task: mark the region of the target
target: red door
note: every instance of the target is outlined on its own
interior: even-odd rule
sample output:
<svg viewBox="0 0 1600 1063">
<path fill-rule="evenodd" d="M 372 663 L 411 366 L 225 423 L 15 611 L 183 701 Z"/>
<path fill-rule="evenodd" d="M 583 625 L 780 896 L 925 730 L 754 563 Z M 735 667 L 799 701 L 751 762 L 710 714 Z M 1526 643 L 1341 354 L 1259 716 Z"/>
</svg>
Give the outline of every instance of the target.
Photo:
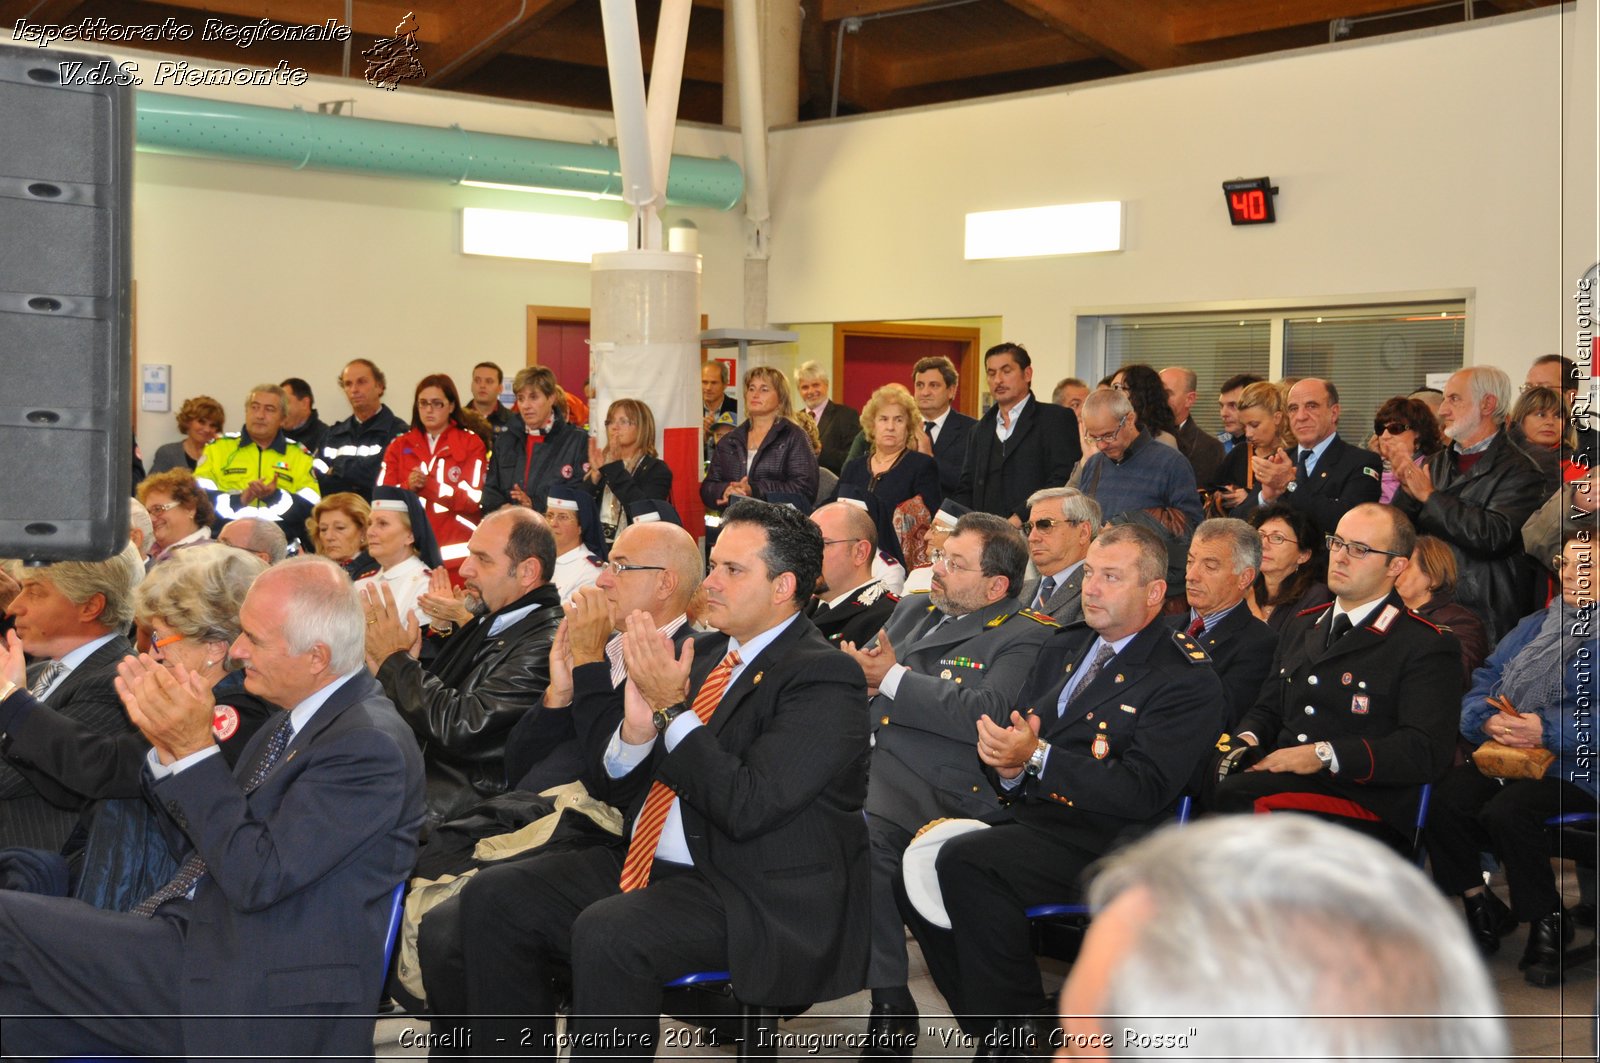
<svg viewBox="0 0 1600 1063">
<path fill-rule="evenodd" d="M 875 390 L 887 383 L 898 383 L 911 390 L 913 381 L 912 367 L 922 358 L 941 355 L 947 357 L 959 368 L 969 347 L 966 341 L 925 338 L 847 334 L 844 338 L 844 371 L 836 391 L 843 403 L 858 410 L 862 409 Z"/>
<path fill-rule="evenodd" d="M 539 364 L 549 367 L 554 373 L 561 388 L 582 398 L 590 373 L 590 357 L 588 343 L 591 325 L 586 321 L 563 321 L 540 318 L 538 322 L 536 340 Z"/>
</svg>

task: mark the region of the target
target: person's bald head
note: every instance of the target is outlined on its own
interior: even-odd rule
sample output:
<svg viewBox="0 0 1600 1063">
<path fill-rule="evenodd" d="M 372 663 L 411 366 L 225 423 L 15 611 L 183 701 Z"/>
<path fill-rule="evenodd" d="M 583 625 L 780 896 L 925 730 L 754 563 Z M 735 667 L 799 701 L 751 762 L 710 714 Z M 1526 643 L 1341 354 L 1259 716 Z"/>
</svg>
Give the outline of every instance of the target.
<svg viewBox="0 0 1600 1063">
<path fill-rule="evenodd" d="M 821 531 L 824 544 L 820 591 L 837 596 L 870 580 L 877 541 L 876 526 L 867 511 L 856 505 L 837 502 L 820 507 L 809 518 Z"/>
<path fill-rule="evenodd" d="M 703 575 L 703 563 L 700 550 L 694 539 L 681 527 L 667 522 L 632 523 L 619 534 L 610 552 L 610 562 L 623 570 L 615 571 L 608 564 L 595 583 L 605 594 L 619 623 L 635 610 L 648 611 L 660 627 L 684 613 Z"/>
</svg>

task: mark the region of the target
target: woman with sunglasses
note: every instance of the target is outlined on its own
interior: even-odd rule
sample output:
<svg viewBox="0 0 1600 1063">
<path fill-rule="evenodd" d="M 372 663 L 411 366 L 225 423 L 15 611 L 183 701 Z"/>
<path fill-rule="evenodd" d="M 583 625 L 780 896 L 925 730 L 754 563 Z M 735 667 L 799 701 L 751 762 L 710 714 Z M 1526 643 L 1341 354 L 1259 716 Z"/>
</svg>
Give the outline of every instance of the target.
<svg viewBox="0 0 1600 1063">
<path fill-rule="evenodd" d="M 467 544 L 481 517 L 487 454 L 482 434 L 493 434 L 475 412 L 461 406 L 456 386 L 447 374 L 433 374 L 420 379 L 415 391 L 410 431 L 394 439 L 387 447 L 378 483 L 413 492 L 420 498 L 445 568 L 455 584 L 460 585 L 458 570 L 468 554 Z"/>
<path fill-rule="evenodd" d="M 1375 413 L 1372 448 L 1384 459 L 1379 502 L 1389 504 L 1400 486 L 1394 470 L 1399 463 L 1407 461 L 1419 467 L 1444 446 L 1444 440 L 1436 418 L 1426 404 L 1417 399 L 1397 396 L 1386 401 Z"/>
</svg>

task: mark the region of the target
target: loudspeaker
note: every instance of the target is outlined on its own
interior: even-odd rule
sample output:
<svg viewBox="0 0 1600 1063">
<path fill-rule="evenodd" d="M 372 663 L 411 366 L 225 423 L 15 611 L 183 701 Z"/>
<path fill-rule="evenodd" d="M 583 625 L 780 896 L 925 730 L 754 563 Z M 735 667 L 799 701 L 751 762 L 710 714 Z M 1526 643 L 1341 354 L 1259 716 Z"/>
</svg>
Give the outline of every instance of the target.
<svg viewBox="0 0 1600 1063">
<path fill-rule="evenodd" d="M 109 58 L 0 45 L 0 555 L 38 561 L 103 559 L 120 551 L 127 541 L 131 469 L 131 187 L 135 118 L 133 93 Z"/>
</svg>

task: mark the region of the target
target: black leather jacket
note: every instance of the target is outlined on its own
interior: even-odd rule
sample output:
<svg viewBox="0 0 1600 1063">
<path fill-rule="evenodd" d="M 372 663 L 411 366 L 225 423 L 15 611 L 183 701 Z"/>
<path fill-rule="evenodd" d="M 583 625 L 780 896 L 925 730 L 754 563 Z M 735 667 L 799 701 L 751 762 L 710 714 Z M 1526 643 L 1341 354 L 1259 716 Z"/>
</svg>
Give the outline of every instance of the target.
<svg viewBox="0 0 1600 1063">
<path fill-rule="evenodd" d="M 438 823 L 483 798 L 499 794 L 508 788 L 504 763 L 506 736 L 524 714 L 540 706 L 549 680 L 549 650 L 563 613 L 555 586 L 548 583 L 506 607 L 511 609 L 534 603 L 538 608 L 493 638 L 484 637 L 496 614 L 478 618 L 449 637 L 432 669 L 442 670 L 450 665 L 451 644 L 458 640 L 478 640 L 464 677 L 452 687 L 403 651 L 386 658 L 377 674 L 378 681 L 421 742 L 427 771 L 427 794 L 429 823 Z"/>
<path fill-rule="evenodd" d="M 1401 487 L 1392 502 L 1412 519 L 1420 533 L 1435 535 L 1451 545 L 1459 565 L 1456 599 L 1482 618 L 1491 646 L 1538 606 L 1534 593 L 1535 568 L 1523 552 L 1521 533 L 1524 524 L 1546 499 L 1544 475 L 1533 460 L 1517 448 L 1502 430 L 1467 474 L 1460 473 L 1454 448 L 1449 446 L 1428 460 L 1434 491 L 1425 504 L 1419 503 Z"/>
</svg>

